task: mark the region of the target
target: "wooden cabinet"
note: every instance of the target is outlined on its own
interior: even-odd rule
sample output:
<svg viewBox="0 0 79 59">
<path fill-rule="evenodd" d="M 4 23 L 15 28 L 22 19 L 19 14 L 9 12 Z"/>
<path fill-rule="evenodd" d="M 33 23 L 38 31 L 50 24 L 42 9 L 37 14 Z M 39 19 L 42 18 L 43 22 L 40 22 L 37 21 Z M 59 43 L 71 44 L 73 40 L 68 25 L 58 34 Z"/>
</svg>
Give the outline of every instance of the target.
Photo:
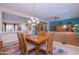
<svg viewBox="0 0 79 59">
<path fill-rule="evenodd" d="M 79 39 L 75 37 L 77 36 L 76 35 L 75 32 L 68 32 L 70 33 L 65 33 L 66 38 L 65 42 L 68 44 L 79 46 Z"/>
<path fill-rule="evenodd" d="M 64 44 L 68 44 L 72 45 L 79 46 L 79 39 L 77 38 L 76 37 L 75 32 L 53 32 L 54 34 L 54 41 L 60 42 Z"/>
</svg>

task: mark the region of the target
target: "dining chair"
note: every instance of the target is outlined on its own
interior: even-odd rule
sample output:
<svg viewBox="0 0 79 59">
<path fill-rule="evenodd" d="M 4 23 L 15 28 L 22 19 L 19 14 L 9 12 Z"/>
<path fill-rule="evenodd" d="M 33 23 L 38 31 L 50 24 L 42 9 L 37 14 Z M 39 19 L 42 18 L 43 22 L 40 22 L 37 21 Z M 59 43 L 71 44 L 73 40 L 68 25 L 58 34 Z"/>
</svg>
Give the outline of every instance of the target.
<svg viewBox="0 0 79 59">
<path fill-rule="evenodd" d="M 30 44 L 31 43 L 26 42 L 26 37 L 25 39 L 24 33 L 20 32 L 18 32 L 17 35 L 18 35 L 19 43 L 19 47 L 21 51 L 22 56 L 23 55 L 28 54 L 29 51 L 34 48 L 34 45 Z"/>
<path fill-rule="evenodd" d="M 3 45 L 3 43 L 4 42 L 0 41 L 0 55 L 1 55 L 3 51 L 3 47 L 2 49 Z"/>
<path fill-rule="evenodd" d="M 53 45 L 53 33 L 49 32 L 51 33 L 48 33 L 48 39 L 45 44 L 41 45 L 41 49 L 45 51 L 47 55 L 48 54 L 52 54 L 53 52 L 52 53 Z"/>
<path fill-rule="evenodd" d="M 19 47 L 22 55 L 27 54 L 27 47 L 25 42 L 23 38 L 23 34 L 21 32 L 17 32 L 17 34 L 19 41 Z"/>
</svg>

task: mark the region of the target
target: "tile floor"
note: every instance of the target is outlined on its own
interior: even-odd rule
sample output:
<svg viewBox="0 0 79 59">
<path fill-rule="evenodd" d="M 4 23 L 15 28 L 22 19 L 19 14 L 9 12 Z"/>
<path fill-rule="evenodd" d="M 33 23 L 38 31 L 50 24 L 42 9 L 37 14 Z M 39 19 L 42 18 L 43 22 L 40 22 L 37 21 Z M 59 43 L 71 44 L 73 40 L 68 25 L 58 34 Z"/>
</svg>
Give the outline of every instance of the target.
<svg viewBox="0 0 79 59">
<path fill-rule="evenodd" d="M 54 42 L 53 46 L 59 48 L 60 48 L 68 52 L 67 55 L 79 55 L 79 47 L 77 46 L 70 45 L 68 44 L 64 44 L 57 42 L 54 41 Z"/>
</svg>

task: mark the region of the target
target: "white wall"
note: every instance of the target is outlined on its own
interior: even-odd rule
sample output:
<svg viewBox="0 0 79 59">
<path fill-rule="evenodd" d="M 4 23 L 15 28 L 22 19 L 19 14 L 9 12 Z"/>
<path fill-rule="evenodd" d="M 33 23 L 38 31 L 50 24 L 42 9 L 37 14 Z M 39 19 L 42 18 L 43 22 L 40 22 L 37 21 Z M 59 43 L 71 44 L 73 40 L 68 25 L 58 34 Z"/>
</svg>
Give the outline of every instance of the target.
<svg viewBox="0 0 79 59">
<path fill-rule="evenodd" d="M 2 22 L 8 22 L 15 23 L 19 23 L 22 29 L 25 29 L 26 28 L 27 18 L 19 17 L 21 16 L 11 15 L 13 14 L 2 13 Z M 18 41 L 18 39 L 16 31 L 12 32 L 8 31 L 6 32 L 2 32 L 2 37 L 3 43 L 7 43 L 11 42 Z M 0 16 L 0 18 L 1 18 L 1 17 Z"/>
<path fill-rule="evenodd" d="M 2 39 L 4 44 L 6 43 L 15 42 L 13 41 L 18 42 L 18 37 L 16 32 L 3 32 L 2 37 Z"/>
</svg>

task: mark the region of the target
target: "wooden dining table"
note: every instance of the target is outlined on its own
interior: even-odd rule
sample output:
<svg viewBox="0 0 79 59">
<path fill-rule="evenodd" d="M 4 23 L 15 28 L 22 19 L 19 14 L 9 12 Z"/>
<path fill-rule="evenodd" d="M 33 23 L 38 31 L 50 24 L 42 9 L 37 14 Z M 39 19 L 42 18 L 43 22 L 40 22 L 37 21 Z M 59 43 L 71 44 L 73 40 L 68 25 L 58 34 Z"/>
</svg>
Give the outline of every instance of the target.
<svg viewBox="0 0 79 59">
<path fill-rule="evenodd" d="M 26 35 L 25 39 L 26 37 L 26 41 L 31 42 L 35 45 L 36 53 L 36 55 L 38 55 L 40 50 L 40 45 L 46 42 L 48 38 L 48 36 L 46 35 L 40 35 L 34 36 L 30 35 Z"/>
</svg>

